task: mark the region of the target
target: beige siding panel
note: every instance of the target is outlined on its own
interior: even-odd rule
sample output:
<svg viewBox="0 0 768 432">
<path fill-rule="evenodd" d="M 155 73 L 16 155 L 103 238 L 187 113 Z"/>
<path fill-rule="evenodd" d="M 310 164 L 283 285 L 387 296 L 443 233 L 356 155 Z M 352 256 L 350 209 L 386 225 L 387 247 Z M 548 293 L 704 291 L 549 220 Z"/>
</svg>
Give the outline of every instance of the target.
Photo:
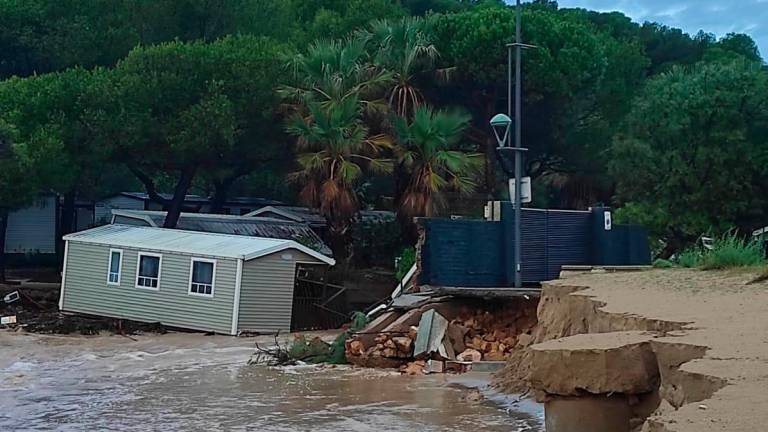
<svg viewBox="0 0 768 432">
<path fill-rule="evenodd" d="M 286 250 L 249 261 L 244 263 L 243 268 L 238 326 L 239 330 L 267 333 L 290 330 L 293 301 L 294 282 L 296 263 L 296 259 L 317 262 L 315 258 L 310 257 L 296 250 Z"/>
<path fill-rule="evenodd" d="M 107 285 L 107 274 L 110 246 L 86 244 L 70 241 L 68 250 L 63 310 L 68 311 L 150 322 L 159 322 L 171 326 L 230 334 L 237 266 L 237 259 L 217 259 L 213 298 L 188 295 L 191 260 L 192 256 L 176 253 L 162 253 L 160 286 L 158 291 L 136 288 L 137 259 L 139 250 L 123 248 L 123 259 L 120 286 Z"/>
</svg>

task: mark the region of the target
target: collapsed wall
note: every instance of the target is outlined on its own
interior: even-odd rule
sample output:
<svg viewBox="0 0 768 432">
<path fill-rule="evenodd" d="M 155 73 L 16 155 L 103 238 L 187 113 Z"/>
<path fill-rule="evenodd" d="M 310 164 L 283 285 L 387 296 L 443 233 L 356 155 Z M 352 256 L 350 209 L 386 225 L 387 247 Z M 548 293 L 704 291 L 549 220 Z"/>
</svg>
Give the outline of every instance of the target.
<svg viewBox="0 0 768 432">
<path fill-rule="evenodd" d="M 697 429 L 679 429 L 675 422 L 665 418 L 665 414 L 710 398 L 728 383 L 721 377 L 684 370 L 684 365 L 706 355 L 708 346 L 681 340 L 681 336 L 694 328 L 691 322 L 652 318 L 621 312 L 607 312 L 605 303 L 584 292 L 590 287 L 562 280 L 544 284 L 537 312 L 538 324 L 533 333 L 535 343 L 525 350 L 517 353 L 495 377 L 495 384 L 500 390 L 515 393 L 532 392 L 536 399 L 546 405 L 548 431 L 622 431 L 667 432 Z"/>
<path fill-rule="evenodd" d="M 537 323 L 537 299 L 516 298 L 503 300 L 486 301 L 479 299 L 445 297 L 432 299 L 417 307 L 390 310 L 379 316 L 364 329 L 346 340 L 346 357 L 351 364 L 366 367 L 400 368 L 404 371 L 416 371 L 415 367 L 407 369 L 408 364 L 429 359 L 448 360 L 461 359 L 463 353 L 484 361 L 503 361 L 508 359 L 516 352 L 530 345 L 533 340 L 532 332 Z M 418 354 L 415 348 L 422 319 L 430 311 L 434 311 L 447 321 L 440 352 Z"/>
</svg>

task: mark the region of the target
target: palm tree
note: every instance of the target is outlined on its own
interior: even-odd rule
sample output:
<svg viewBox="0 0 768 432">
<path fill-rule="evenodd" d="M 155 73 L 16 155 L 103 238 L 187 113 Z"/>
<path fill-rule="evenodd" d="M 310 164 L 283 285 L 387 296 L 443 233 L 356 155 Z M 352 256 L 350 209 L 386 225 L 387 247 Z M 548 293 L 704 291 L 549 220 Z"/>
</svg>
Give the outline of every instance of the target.
<svg viewBox="0 0 768 432">
<path fill-rule="evenodd" d="M 372 66 L 366 48 L 371 36 L 363 33 L 358 33 L 343 40 L 319 40 L 310 45 L 306 54 L 295 55 L 286 60 L 291 71 L 292 83 L 278 88 L 278 94 L 286 101 L 300 107 L 316 101 L 325 109 L 329 109 L 350 97 L 356 98 L 366 112 L 382 111 L 384 102 L 379 96 L 390 84 L 393 78 L 392 73 Z"/>
<path fill-rule="evenodd" d="M 288 123 L 288 132 L 297 137 L 297 163 L 300 169 L 289 177 L 302 185 L 300 197 L 305 204 L 318 209 L 328 222 L 331 246 L 338 258 L 345 259 L 351 222 L 359 208 L 355 187 L 359 184 L 365 169 L 377 172 L 391 171 L 392 161 L 382 156 L 384 150 L 391 147 L 391 141 L 387 136 L 371 133 L 363 120 L 364 116 L 383 110 L 387 104 L 378 97 L 391 82 L 392 74 L 372 66 L 366 48 L 370 35 L 358 34 L 342 41 L 319 41 L 311 45 L 305 55 L 295 56 L 289 63 L 293 72 L 293 84 L 279 88 L 280 95 L 291 104 L 294 112 Z"/>
<path fill-rule="evenodd" d="M 420 107 L 415 110 L 412 120 L 397 118 L 394 123 L 399 146 L 397 150 L 399 165 L 407 179 L 404 185 L 398 201 L 400 217 L 409 222 L 415 216 L 433 216 L 445 205 L 445 192 L 454 191 L 466 195 L 474 191 L 478 185 L 477 176 L 483 163 L 482 154 L 468 153 L 458 149 L 463 133 L 469 125 L 470 117 L 462 113 L 445 111 L 434 111 L 426 107 Z"/>
<path fill-rule="evenodd" d="M 307 105 L 309 116 L 294 115 L 289 121 L 287 131 L 297 137 L 298 159 L 299 170 L 291 174 L 291 179 L 302 185 L 300 197 L 304 203 L 318 209 L 328 222 L 332 247 L 338 258 L 346 258 L 346 248 L 351 222 L 359 208 L 355 187 L 360 182 L 365 168 L 377 172 L 390 172 L 392 167 L 391 160 L 382 157 L 382 152 L 392 147 L 389 138 L 383 135 L 371 135 L 361 119 L 361 107 L 356 97 L 348 97 L 328 108 L 317 102 L 312 102 Z"/>
<path fill-rule="evenodd" d="M 415 17 L 409 17 L 395 22 L 384 20 L 375 21 L 371 26 L 371 36 L 375 49 L 374 63 L 384 70 L 389 70 L 393 74 L 394 84 L 388 91 L 388 101 L 390 106 L 396 114 L 402 117 L 410 117 L 416 108 L 424 104 L 425 99 L 423 93 L 417 86 L 415 82 L 419 74 L 436 71 L 438 78 L 446 78 L 450 69 L 440 69 L 435 71 L 434 66 L 439 53 L 423 30 L 425 21 L 421 18 Z"/>
</svg>

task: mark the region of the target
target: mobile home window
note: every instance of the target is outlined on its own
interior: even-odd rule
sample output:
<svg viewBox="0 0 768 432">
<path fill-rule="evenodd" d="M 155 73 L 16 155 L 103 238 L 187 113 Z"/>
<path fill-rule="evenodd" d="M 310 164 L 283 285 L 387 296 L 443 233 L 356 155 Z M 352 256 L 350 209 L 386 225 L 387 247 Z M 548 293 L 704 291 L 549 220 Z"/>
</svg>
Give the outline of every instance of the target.
<svg viewBox="0 0 768 432">
<path fill-rule="evenodd" d="M 190 283 L 189 293 L 191 294 L 212 297 L 214 290 L 215 268 L 216 262 L 213 260 L 193 258 L 191 262 Z"/>
<path fill-rule="evenodd" d="M 139 253 L 138 258 L 138 266 L 136 286 L 142 288 L 159 289 L 160 272 L 161 264 L 161 256 L 152 254 Z"/>
<path fill-rule="evenodd" d="M 121 280 L 122 260 L 123 253 L 122 250 L 111 249 L 110 252 L 107 283 L 111 285 L 119 285 Z"/>
</svg>

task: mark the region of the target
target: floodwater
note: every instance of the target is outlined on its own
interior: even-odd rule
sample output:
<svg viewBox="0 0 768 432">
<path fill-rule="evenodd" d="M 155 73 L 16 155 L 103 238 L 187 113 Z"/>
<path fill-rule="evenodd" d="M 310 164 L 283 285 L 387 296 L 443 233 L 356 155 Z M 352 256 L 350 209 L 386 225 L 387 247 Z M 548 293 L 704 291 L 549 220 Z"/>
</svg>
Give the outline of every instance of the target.
<svg viewBox="0 0 768 432">
<path fill-rule="evenodd" d="M 246 365 L 253 351 L 253 339 L 193 334 L 174 334 L 138 337 L 136 341 L 121 336 L 73 337 L 45 336 L 0 332 L 0 431 L 54 430 L 61 431 L 219 431 L 469 431 L 543 431 L 542 414 L 534 404 L 520 406 L 488 393 L 489 397 L 478 402 L 468 396 L 472 391 L 452 381 L 458 378 L 441 375 L 409 377 L 390 372 L 345 367 L 327 368 L 308 366 L 277 368 Z"/>
</svg>

